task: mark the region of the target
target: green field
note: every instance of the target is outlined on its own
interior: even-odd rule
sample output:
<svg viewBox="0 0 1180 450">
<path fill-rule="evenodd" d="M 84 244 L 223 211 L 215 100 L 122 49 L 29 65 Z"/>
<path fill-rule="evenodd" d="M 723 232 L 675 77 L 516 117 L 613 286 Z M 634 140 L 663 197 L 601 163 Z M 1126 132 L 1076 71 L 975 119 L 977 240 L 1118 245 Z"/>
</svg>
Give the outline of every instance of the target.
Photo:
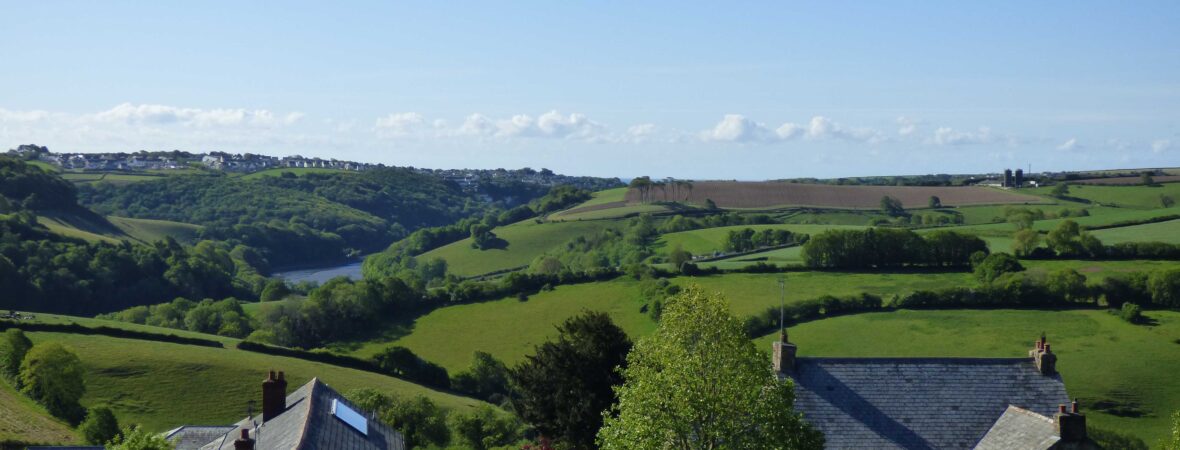
<svg viewBox="0 0 1180 450">
<path fill-rule="evenodd" d="M 1180 244 L 1180 220 L 1172 220 L 1170 221 L 1091 231 L 1092 234 L 1106 244 L 1112 244 L 1124 242 L 1164 242 L 1174 244 Z"/>
<path fill-rule="evenodd" d="M 507 242 L 507 246 L 502 249 L 479 250 L 471 247 L 472 240 L 467 238 L 419 255 L 420 259 L 440 258 L 447 261 L 449 272 L 461 276 L 473 276 L 530 264 L 536 257 L 579 236 L 591 234 L 617 224 L 611 221 L 549 222 L 539 224 L 530 219 L 492 230 L 497 236 Z"/>
<path fill-rule="evenodd" d="M 1074 185 L 1070 185 L 1068 196 L 1087 200 L 1104 205 L 1114 205 L 1125 208 L 1149 209 L 1162 207 L 1160 199 L 1161 195 L 1169 196 L 1176 200 L 1180 200 L 1180 183 L 1166 183 L 1155 186 L 1144 186 L 1140 185 L 1126 186 Z M 1048 196 L 1053 187 L 1042 187 L 1044 188 L 1027 189 L 1028 193 Z"/>
<path fill-rule="evenodd" d="M 24 161 L 28 164 L 39 168 L 46 172 L 53 173 L 59 172 L 60 170 L 58 167 L 48 163 L 40 161 L 31 160 L 29 161 Z"/>
<path fill-rule="evenodd" d="M 560 221 L 594 220 L 615 219 L 643 214 L 656 214 L 671 211 L 671 209 L 666 206 L 658 204 L 632 204 L 628 205 L 604 209 L 584 211 L 567 210 L 567 211 L 551 215 L 548 219 Z"/>
<path fill-rule="evenodd" d="M 162 240 L 169 236 L 181 242 L 191 242 L 197 240 L 201 227 L 197 225 L 171 221 L 107 216 L 108 220 L 126 234 L 139 241 L 149 243 Z"/>
<path fill-rule="evenodd" d="M 0 380 L 0 442 L 11 440 L 23 442 L 49 444 L 64 444 L 81 443 L 81 439 L 68 424 L 52 417 L 39 405 L 24 395 L 19 393 L 5 381 Z"/>
<path fill-rule="evenodd" d="M 1180 207 L 1164 208 L 1147 210 L 1116 208 L 1097 207 L 1089 209 L 1091 216 L 1040 220 L 1033 223 L 1033 229 L 1040 231 L 1050 231 L 1066 220 L 1071 220 L 1085 227 L 1109 226 L 1120 222 L 1149 220 L 1158 217 L 1172 215 L 1180 215 Z M 956 231 L 966 232 L 983 236 L 1009 236 L 1016 231 L 1015 225 L 1010 223 L 996 223 L 981 225 L 969 225 L 946 228 Z"/>
<path fill-rule="evenodd" d="M 164 178 L 168 175 L 161 173 L 144 172 L 140 173 L 106 172 L 65 172 L 61 174 L 62 178 L 77 184 L 100 182 L 104 182 L 118 185 L 138 182 L 159 180 Z"/>
<path fill-rule="evenodd" d="M 770 229 L 779 229 L 788 230 L 794 233 L 817 234 L 830 229 L 852 229 L 865 228 L 861 226 L 835 225 L 785 224 L 775 224 L 773 225 L 743 225 L 700 229 L 666 234 L 661 236 L 659 243 L 665 251 L 670 250 L 678 245 L 688 252 L 699 255 L 712 253 L 716 251 L 723 251 L 725 242 L 729 232 L 750 228 L 755 230 Z"/>
<path fill-rule="evenodd" d="M 1130 272 L 1180 268 L 1180 261 L 1146 260 L 1124 260 L 1102 261 L 1070 260 L 1024 260 L 1020 262 L 1031 274 L 1043 274 L 1062 269 L 1071 268 L 1086 276 L 1089 283 L 1096 283 L 1112 275 Z"/>
<path fill-rule="evenodd" d="M 184 424 L 229 424 L 246 415 L 248 403 L 253 399 L 256 411 L 261 397 L 260 383 L 268 370 L 284 370 L 291 381 L 290 391 L 316 376 L 339 391 L 370 387 L 401 396 L 425 395 L 445 408 L 469 408 L 478 405 L 478 401 L 433 390 L 401 380 L 377 374 L 296 359 L 266 355 L 229 348 L 224 349 L 107 337 L 41 332 L 28 333 L 35 344 L 51 341 L 62 342 L 76 351 L 86 368 L 87 392 L 83 399 L 84 406 L 111 405 L 121 423 L 140 423 L 155 431 L 163 431 Z"/>
<path fill-rule="evenodd" d="M 1169 427 L 1167 416 L 1180 408 L 1180 384 L 1175 376 L 1180 372 L 1180 312 L 1150 311 L 1145 314 L 1157 323 L 1150 326 L 1130 324 L 1104 311 L 1041 311 L 993 310 L 901 311 L 839 317 L 802 324 L 791 329 L 790 338 L 798 344 L 800 356 L 853 357 L 1023 357 L 1035 338 L 1045 331 L 1059 358 L 1057 364 L 1071 396 L 1079 398 L 1092 426 L 1133 434 L 1152 444 L 1165 435 Z M 768 335 L 757 340 L 758 348 L 768 353 L 774 336 Z"/>
</svg>

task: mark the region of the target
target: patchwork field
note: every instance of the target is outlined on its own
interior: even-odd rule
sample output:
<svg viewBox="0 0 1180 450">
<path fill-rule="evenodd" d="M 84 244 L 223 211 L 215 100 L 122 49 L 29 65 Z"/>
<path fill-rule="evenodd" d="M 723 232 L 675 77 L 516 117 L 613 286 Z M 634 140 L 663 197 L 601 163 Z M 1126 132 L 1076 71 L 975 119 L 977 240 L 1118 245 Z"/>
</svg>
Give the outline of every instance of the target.
<svg viewBox="0 0 1180 450">
<path fill-rule="evenodd" d="M 816 234 L 832 229 L 854 229 L 865 228 L 861 226 L 837 225 L 782 224 L 778 225 L 748 225 L 708 228 L 665 234 L 661 236 L 659 243 L 666 252 L 679 245 L 688 252 L 699 255 L 724 250 L 725 241 L 730 231 L 736 231 L 748 228 L 756 230 L 771 229 L 789 230 L 793 233 Z"/>
<path fill-rule="evenodd" d="M 967 310 L 947 311 L 901 311 L 838 317 L 802 324 L 791 329 L 790 338 L 798 344 L 800 356 L 856 357 L 1023 357 L 1035 338 L 1045 331 L 1059 358 L 1057 364 L 1071 396 L 1079 398 L 1091 426 L 1133 434 L 1152 444 L 1168 432 L 1168 415 L 1180 407 L 1180 383 L 1176 382 L 1175 374 L 1180 373 L 1180 312 L 1150 311 L 1145 314 L 1156 322 L 1150 326 L 1130 324 L 1104 311 Z M 774 336 L 768 335 L 756 340 L 759 349 L 769 352 Z"/>
<path fill-rule="evenodd" d="M 447 261 L 449 272 L 462 276 L 473 276 L 530 264 L 535 257 L 553 248 L 579 236 L 591 234 L 613 225 L 612 221 L 584 221 L 536 223 L 533 219 L 494 229 L 494 233 L 507 244 L 502 248 L 480 250 L 471 247 L 472 240 L 467 238 L 427 252 L 418 257 L 422 259 L 440 258 Z"/>
<path fill-rule="evenodd" d="M 723 208 L 767 208 L 795 206 L 859 209 L 878 209 L 883 196 L 889 195 L 898 199 L 908 208 L 926 207 L 931 196 L 938 196 L 944 206 L 954 206 L 1015 203 L 1037 203 L 1046 202 L 1044 198 L 1004 190 L 980 187 L 841 186 L 776 182 L 694 182 L 692 190 L 685 196 L 691 204 L 704 204 L 708 198 Z M 627 193 L 627 202 L 640 202 L 640 193 L 634 189 Z"/>
<path fill-rule="evenodd" d="M 1180 183 L 1170 183 L 1153 186 L 1070 185 L 1069 196 L 1105 205 L 1112 205 L 1125 208 L 1149 209 L 1163 207 L 1160 196 L 1167 196 L 1175 200 L 1180 200 Z M 1041 195 L 1049 195 L 1052 190 L 1051 186 L 1042 188 L 1028 189 L 1024 191 Z"/>
</svg>

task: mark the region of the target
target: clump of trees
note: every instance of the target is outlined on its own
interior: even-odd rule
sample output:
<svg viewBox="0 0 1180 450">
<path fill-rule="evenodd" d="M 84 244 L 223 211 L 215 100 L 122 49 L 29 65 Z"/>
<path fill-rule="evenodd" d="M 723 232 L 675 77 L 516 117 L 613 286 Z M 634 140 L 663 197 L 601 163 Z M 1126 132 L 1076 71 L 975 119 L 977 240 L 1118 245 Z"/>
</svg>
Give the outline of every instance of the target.
<svg viewBox="0 0 1180 450">
<path fill-rule="evenodd" d="M 20 391 L 45 407 L 50 414 L 74 424 L 80 423 L 87 412 L 79 402 L 86 390 L 84 379 L 84 369 L 78 357 L 71 349 L 57 342 L 47 342 L 35 345 L 18 329 L 8 329 L 0 338 L 0 371 L 4 379 Z"/>
<path fill-rule="evenodd" d="M 448 373 L 445 368 L 425 360 L 415 354 L 407 348 L 399 346 L 390 346 L 373 357 L 373 361 L 384 372 L 408 380 L 429 386 L 445 389 L 450 388 L 450 381 Z"/>
<path fill-rule="evenodd" d="M 112 411 L 109 407 L 101 406 L 88 409 L 85 418 L 78 427 L 85 440 L 90 444 L 101 445 L 111 441 L 120 435 L 120 428 L 117 419 Z"/>
<path fill-rule="evenodd" d="M 988 253 L 986 242 L 975 236 L 943 230 L 921 235 L 908 230 L 880 228 L 872 228 L 863 230 L 829 230 L 811 237 L 803 247 L 802 255 L 805 263 L 808 267 L 850 269 L 881 268 L 898 268 L 907 266 L 958 267 L 970 265 L 971 255 L 977 252 Z"/>
<path fill-rule="evenodd" d="M 730 314 L 725 300 L 717 295 L 706 295 L 695 285 L 668 303 L 662 321 L 654 334 L 639 341 L 627 358 L 627 365 L 623 372 L 625 383 L 617 389 L 618 403 L 606 414 L 604 424 L 598 433 L 597 442 L 602 449 L 663 448 L 765 448 L 818 449 L 823 447 L 823 435 L 804 421 L 794 409 L 794 390 L 791 382 L 778 380 L 764 356 L 747 337 L 740 322 Z"/>
<path fill-rule="evenodd" d="M 221 300 L 205 299 L 197 303 L 180 297 L 171 302 L 148 306 L 137 306 L 118 312 L 99 315 L 99 318 L 170 328 L 186 330 L 209 334 L 240 338 L 247 337 L 255 328 L 250 318 L 241 307 L 241 302 L 233 298 Z"/>
<path fill-rule="evenodd" d="M 892 217 L 898 217 L 906 215 L 906 213 L 902 203 L 899 199 L 886 195 L 881 198 L 880 205 L 882 212 Z"/>
<path fill-rule="evenodd" d="M 752 227 L 739 230 L 730 230 L 727 234 L 724 247 L 727 252 L 746 252 L 761 248 L 797 244 L 807 241 L 808 236 L 804 234 L 796 234 L 784 229 L 762 229 L 755 231 Z"/>
<path fill-rule="evenodd" d="M 676 215 L 666 220 L 657 227 L 657 231 L 662 234 L 706 228 L 746 225 L 772 224 L 777 223 L 771 216 L 763 214 L 751 214 L 721 213 L 696 218 L 683 215 Z"/>
<path fill-rule="evenodd" d="M 633 345 L 623 330 L 616 326 L 604 312 L 586 312 L 567 320 L 558 327 L 558 337 L 535 348 L 535 354 L 527 357 L 526 361 L 510 369 L 508 373 L 512 389 L 516 394 L 511 403 L 519 416 L 534 427 L 543 436 L 567 443 L 577 448 L 593 448 L 596 433 L 603 423 L 603 413 L 615 400 L 614 388 L 622 383 L 622 375 L 616 368 L 626 365 L 626 356 Z"/>
</svg>

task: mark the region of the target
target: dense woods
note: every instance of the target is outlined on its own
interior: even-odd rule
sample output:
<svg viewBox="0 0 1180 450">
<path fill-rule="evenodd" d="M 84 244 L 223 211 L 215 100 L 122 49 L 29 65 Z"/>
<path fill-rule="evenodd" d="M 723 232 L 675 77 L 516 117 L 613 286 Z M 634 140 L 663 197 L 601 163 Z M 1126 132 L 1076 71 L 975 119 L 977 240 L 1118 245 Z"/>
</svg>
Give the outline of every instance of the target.
<svg viewBox="0 0 1180 450">
<path fill-rule="evenodd" d="M 845 269 L 896 268 L 907 266 L 954 267 L 969 266 L 972 253 L 980 252 L 986 254 L 988 250 L 986 242 L 976 236 L 947 231 L 937 231 L 922 235 L 903 229 L 870 228 L 863 230 L 831 230 L 812 236 L 803 247 L 803 258 L 808 267 Z"/>
</svg>

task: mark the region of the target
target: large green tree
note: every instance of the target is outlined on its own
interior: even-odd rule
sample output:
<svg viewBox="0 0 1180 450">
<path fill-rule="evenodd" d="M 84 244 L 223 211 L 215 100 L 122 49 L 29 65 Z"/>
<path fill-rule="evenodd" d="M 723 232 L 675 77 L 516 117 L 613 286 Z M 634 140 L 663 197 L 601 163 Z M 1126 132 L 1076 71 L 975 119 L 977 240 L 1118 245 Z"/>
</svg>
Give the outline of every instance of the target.
<svg viewBox="0 0 1180 450">
<path fill-rule="evenodd" d="M 77 424 L 85 413 L 79 402 L 85 392 L 84 369 L 78 356 L 70 349 L 57 342 L 48 342 L 34 346 L 24 358 L 20 372 L 22 391 L 45 406 L 49 413 Z"/>
<path fill-rule="evenodd" d="M 110 408 L 103 406 L 88 409 L 85 420 L 79 425 L 78 429 L 89 444 L 101 445 L 114 439 L 119 434 L 120 430 L 117 420 L 113 412 Z"/>
<path fill-rule="evenodd" d="M 513 401 L 516 410 L 523 419 L 534 426 L 544 436 L 558 439 L 579 448 L 590 448 L 602 423 L 602 414 L 615 400 L 613 388 L 622 383 L 621 374 L 616 369 L 624 364 L 632 343 L 623 330 L 616 326 L 604 312 L 586 312 L 567 320 L 559 326 L 556 340 L 544 343 L 536 348 L 536 353 L 508 372 L 516 396 Z"/>
<path fill-rule="evenodd" d="M 695 285 L 669 301 L 657 331 L 640 341 L 628 357 L 628 365 L 624 371 L 625 383 L 618 391 L 619 402 L 607 415 L 597 440 L 603 449 L 821 449 L 824 441 L 822 434 L 803 421 L 801 415 L 793 410 L 794 390 L 790 380 L 779 380 L 773 372 L 767 354 L 756 349 L 745 333 L 741 322 L 729 313 L 726 300 L 719 294 L 706 294 Z"/>
</svg>

